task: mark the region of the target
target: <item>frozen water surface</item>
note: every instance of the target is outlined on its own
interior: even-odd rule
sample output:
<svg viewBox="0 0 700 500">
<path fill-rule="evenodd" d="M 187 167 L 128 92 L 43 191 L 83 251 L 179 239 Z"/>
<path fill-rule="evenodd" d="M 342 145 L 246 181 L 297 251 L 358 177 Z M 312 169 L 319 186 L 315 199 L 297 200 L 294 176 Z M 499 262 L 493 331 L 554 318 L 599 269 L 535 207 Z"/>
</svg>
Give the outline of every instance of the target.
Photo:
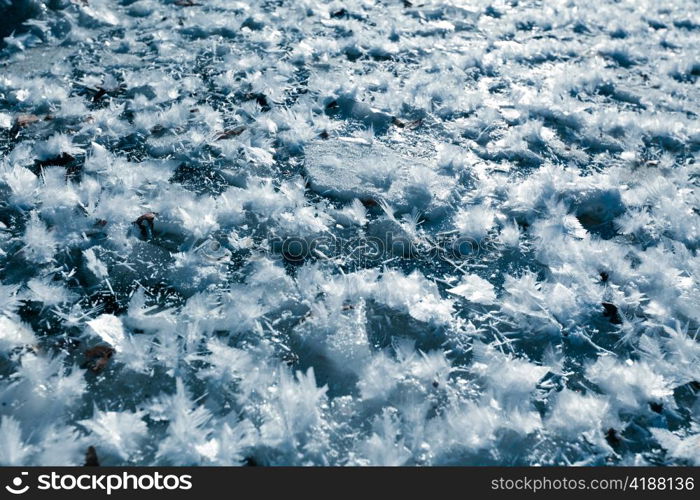
<svg viewBox="0 0 700 500">
<path fill-rule="evenodd" d="M 440 175 L 435 164 L 431 164 L 416 154 L 406 155 L 406 146 L 399 143 L 400 153 L 376 141 L 366 142 L 361 138 L 343 137 L 335 140 L 327 140 L 308 144 L 304 149 L 305 167 L 311 189 L 320 195 L 346 203 L 357 200 L 366 205 L 372 205 L 382 200 L 390 205 L 394 215 L 418 211 L 434 218 L 445 215 L 456 181 L 453 175 Z"/>
<path fill-rule="evenodd" d="M 81 465 L 91 445 L 102 464 L 419 465 L 472 464 L 700 464 L 700 273 L 699 150 L 700 13 L 696 1 L 379 1 L 0 0 L 0 314 L 0 465 Z"/>
</svg>

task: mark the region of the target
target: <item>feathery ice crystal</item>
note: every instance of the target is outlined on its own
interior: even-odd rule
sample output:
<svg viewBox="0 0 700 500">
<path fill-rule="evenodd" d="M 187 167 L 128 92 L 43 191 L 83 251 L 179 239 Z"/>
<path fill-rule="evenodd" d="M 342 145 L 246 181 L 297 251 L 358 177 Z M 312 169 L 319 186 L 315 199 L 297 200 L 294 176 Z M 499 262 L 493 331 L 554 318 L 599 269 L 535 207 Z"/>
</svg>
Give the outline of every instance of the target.
<svg viewBox="0 0 700 500">
<path fill-rule="evenodd" d="M 700 464 L 700 170 L 700 16 L 691 0 L 560 1 L 442 0 L 369 2 L 304 0 L 269 2 L 142 0 L 0 0 L 0 465 L 81 465 L 91 445 L 104 465 L 143 464 L 201 465 Z"/>
</svg>

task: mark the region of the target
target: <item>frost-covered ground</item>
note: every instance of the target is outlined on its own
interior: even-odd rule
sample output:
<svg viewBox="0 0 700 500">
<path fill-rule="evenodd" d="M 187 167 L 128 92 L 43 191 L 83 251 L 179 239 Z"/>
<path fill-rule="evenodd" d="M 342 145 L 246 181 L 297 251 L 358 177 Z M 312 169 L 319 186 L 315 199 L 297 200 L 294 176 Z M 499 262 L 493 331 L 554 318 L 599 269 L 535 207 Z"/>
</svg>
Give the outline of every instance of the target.
<svg viewBox="0 0 700 500">
<path fill-rule="evenodd" d="M 97 457 L 102 464 L 417 465 L 460 464 L 700 464 L 700 211 L 700 124 L 700 5 L 692 0 L 569 1 L 293 0 L 246 2 L 219 0 L 0 0 L 0 176 L 0 464 L 81 464 Z"/>
</svg>

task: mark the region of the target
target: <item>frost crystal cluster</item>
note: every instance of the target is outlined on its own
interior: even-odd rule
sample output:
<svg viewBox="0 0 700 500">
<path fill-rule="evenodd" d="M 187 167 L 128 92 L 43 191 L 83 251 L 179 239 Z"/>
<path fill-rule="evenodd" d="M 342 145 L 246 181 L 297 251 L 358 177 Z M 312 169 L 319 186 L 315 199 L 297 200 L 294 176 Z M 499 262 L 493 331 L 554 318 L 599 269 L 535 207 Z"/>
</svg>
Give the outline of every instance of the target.
<svg viewBox="0 0 700 500">
<path fill-rule="evenodd" d="M 277 0 L 0 0 L 0 379 L 0 465 L 77 465 L 96 460 L 105 465 L 505 465 L 700 464 L 700 162 L 700 12 L 693 0 L 550 1 L 516 0 Z"/>
</svg>

